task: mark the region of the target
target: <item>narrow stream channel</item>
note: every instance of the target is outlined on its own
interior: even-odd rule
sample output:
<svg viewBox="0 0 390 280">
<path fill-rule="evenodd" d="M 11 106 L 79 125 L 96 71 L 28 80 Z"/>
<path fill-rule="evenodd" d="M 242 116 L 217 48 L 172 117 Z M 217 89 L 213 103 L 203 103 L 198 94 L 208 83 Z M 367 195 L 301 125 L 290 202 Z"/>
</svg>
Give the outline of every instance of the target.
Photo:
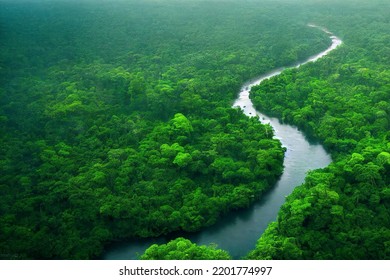
<svg viewBox="0 0 390 280">
<path fill-rule="evenodd" d="M 219 248 L 229 251 L 234 259 L 239 259 L 245 256 L 250 250 L 254 249 L 256 242 L 264 231 L 269 223 L 275 220 L 278 212 L 285 199 L 293 190 L 297 186 L 302 184 L 308 171 L 325 167 L 331 163 L 331 157 L 319 143 L 311 143 L 306 139 L 304 134 L 295 127 L 281 123 L 278 119 L 269 117 L 255 110 L 249 96 L 250 89 L 264 80 L 280 74 L 286 68 L 279 68 L 242 85 L 239 95 L 232 107 L 240 107 L 248 117 L 259 116 L 261 123 L 269 123 L 274 129 L 276 138 L 280 140 L 283 146 L 287 148 L 284 161 L 284 172 L 274 187 L 256 203 L 249 208 L 227 214 L 214 225 L 195 233 L 180 233 L 180 235 L 200 245 L 217 244 Z M 138 255 L 143 253 L 153 242 L 159 244 L 168 242 L 178 236 L 173 235 L 158 238 L 136 239 L 115 244 L 108 248 L 102 258 L 115 260 L 137 259 Z M 326 55 L 340 45 L 342 41 L 326 29 L 315 25 L 309 25 L 309 27 L 318 28 L 327 33 L 332 40 L 331 46 L 322 52 L 290 67 L 299 67 L 304 64 L 315 61 Z"/>
</svg>

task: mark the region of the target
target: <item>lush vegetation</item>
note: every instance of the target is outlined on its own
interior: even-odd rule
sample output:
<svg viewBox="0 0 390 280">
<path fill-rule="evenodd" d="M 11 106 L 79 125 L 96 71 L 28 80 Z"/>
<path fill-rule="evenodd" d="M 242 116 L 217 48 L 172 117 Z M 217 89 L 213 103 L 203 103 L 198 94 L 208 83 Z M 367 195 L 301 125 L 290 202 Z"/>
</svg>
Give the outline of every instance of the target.
<svg viewBox="0 0 390 280">
<path fill-rule="evenodd" d="M 278 65 L 290 63 L 322 49 L 330 42 L 319 30 L 305 28 L 306 22 L 295 17 L 296 11 L 289 6 L 282 8 L 272 2 L 260 6 L 255 2 L 246 3 L 198 1 L 0 1 L 0 13 L 2 38 L 0 48 L 0 131 L 0 257 L 6 259 L 85 259 L 99 256 L 107 242 L 126 238 L 156 236 L 179 230 L 194 231 L 214 223 L 219 216 L 238 208 L 246 207 L 273 184 L 282 171 L 284 151 L 279 141 L 272 139 L 272 129 L 244 116 L 238 109 L 232 109 L 231 105 L 241 82 Z"/>
<path fill-rule="evenodd" d="M 390 259 L 390 253 L 390 121 L 390 73 L 389 69 L 390 55 L 390 45 L 388 13 L 389 3 L 374 2 L 370 4 L 335 4 L 331 14 L 326 17 L 319 17 L 317 21 L 343 37 L 345 43 L 330 55 L 313 64 L 306 65 L 296 70 L 288 70 L 281 75 L 267 81 L 253 91 L 251 97 L 258 108 L 282 119 L 286 122 L 295 124 L 312 136 L 321 140 L 332 154 L 335 161 L 327 168 L 310 172 L 303 185 L 297 188 L 280 210 L 277 221 L 271 224 L 259 240 L 255 250 L 250 253 L 248 258 L 273 259 Z M 325 5 L 318 5 L 319 9 L 332 8 Z"/>
<path fill-rule="evenodd" d="M 141 257 L 141 260 L 227 260 L 232 259 L 228 252 L 216 248 L 216 245 L 212 246 L 204 246 L 206 245 L 199 246 L 186 239 L 182 238 L 178 238 L 171 241 L 166 244 L 160 245 L 155 244 L 149 247 Z"/>
<path fill-rule="evenodd" d="M 242 82 L 281 65 L 288 65 L 326 48 L 331 42 L 322 31 L 305 27 L 309 21 L 325 26 L 343 39 L 344 45 L 324 59 L 295 70 L 290 70 L 254 89 L 251 97 L 260 109 L 295 125 L 322 141 L 335 160 L 328 168 L 310 172 L 305 183 L 294 191 L 280 211 L 277 221 L 271 224 L 247 258 L 288 259 L 367 259 L 388 259 L 390 255 L 390 188 L 389 102 L 390 96 L 388 1 L 342 1 L 221 1 L 137 0 L 95 1 L 14 1 L 2 0 L 0 7 L 0 259 L 84 259 L 98 257 L 107 243 L 131 237 L 157 236 L 176 231 L 195 231 L 212 224 L 223 214 L 249 205 L 271 187 L 283 170 L 283 147 L 273 138 L 272 129 L 246 117 L 231 105 Z M 211 247 L 198 246 L 180 238 L 165 245 L 154 245 L 143 254 L 143 259 L 229 259 L 229 254 Z"/>
</svg>

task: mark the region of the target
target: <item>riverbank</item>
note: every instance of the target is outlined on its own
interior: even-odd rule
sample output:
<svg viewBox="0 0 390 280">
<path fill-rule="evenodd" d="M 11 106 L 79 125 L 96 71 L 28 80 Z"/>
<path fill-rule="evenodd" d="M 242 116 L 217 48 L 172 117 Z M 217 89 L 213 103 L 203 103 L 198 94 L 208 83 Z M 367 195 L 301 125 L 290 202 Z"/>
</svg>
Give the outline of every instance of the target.
<svg viewBox="0 0 390 280">
<path fill-rule="evenodd" d="M 274 128 L 275 138 L 280 140 L 283 146 L 287 148 L 284 164 L 284 172 L 273 188 L 258 202 L 249 208 L 230 213 L 221 219 L 214 225 L 196 233 L 183 233 L 182 236 L 200 245 L 214 243 L 220 248 L 229 251 L 233 258 L 238 259 L 244 256 L 253 248 L 257 240 L 271 221 L 275 220 L 280 207 L 284 202 L 286 196 L 290 194 L 295 187 L 303 183 L 306 173 L 310 170 L 326 167 L 331 161 L 331 157 L 320 144 L 308 142 L 304 134 L 295 127 L 281 123 L 278 119 L 269 117 L 261 112 L 256 111 L 249 97 L 250 89 L 263 81 L 279 74 L 286 68 L 297 67 L 310 62 L 314 62 L 338 47 L 342 43 L 340 39 L 325 29 L 321 28 L 332 40 L 332 44 L 324 51 L 292 66 L 279 68 L 243 84 L 238 97 L 232 107 L 240 107 L 247 116 L 251 117 L 258 116 L 261 122 L 270 124 Z M 165 243 L 169 241 L 169 237 L 161 237 L 154 239 L 139 239 L 114 245 L 102 258 L 107 259 L 136 259 L 138 254 L 143 252 L 147 247 L 154 243 Z"/>
</svg>

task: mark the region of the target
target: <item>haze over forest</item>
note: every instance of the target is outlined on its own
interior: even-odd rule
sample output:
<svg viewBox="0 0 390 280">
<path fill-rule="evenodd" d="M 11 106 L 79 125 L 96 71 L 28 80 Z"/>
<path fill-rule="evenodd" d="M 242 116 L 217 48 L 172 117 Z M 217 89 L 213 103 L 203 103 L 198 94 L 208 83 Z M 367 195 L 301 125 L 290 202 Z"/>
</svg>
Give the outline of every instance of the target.
<svg viewBox="0 0 390 280">
<path fill-rule="evenodd" d="M 344 42 L 324 57 L 296 68 L 290 68 L 250 89 L 250 98 L 256 109 L 302 131 L 309 143 L 321 144 L 333 161 L 328 166 L 309 171 L 301 185 L 297 185 L 255 243 L 243 259 L 390 259 L 390 69 L 390 2 L 386 0 L 248 0 L 244 1 L 222 0 L 113 0 L 0 0 L 0 259 L 100 259 L 113 245 L 132 240 L 139 244 L 148 238 L 174 236 L 167 244 L 154 244 L 141 254 L 140 259 L 232 259 L 232 253 L 217 246 L 196 244 L 185 238 L 189 232 L 199 232 L 266 199 L 286 169 L 286 161 L 289 151 L 275 135 L 274 128 L 257 117 L 249 117 L 239 108 L 232 107 L 244 83 L 280 67 L 289 67 L 327 49 L 333 43 L 325 28 Z"/>
</svg>

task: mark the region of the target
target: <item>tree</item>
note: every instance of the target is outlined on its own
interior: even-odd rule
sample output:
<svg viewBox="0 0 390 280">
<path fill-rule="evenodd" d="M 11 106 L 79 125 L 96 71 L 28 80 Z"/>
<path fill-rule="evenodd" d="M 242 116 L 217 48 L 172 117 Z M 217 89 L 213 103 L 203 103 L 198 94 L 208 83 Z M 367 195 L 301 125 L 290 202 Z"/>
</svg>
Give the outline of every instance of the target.
<svg viewBox="0 0 390 280">
<path fill-rule="evenodd" d="M 171 241 L 166 244 L 160 245 L 155 244 L 149 247 L 141 257 L 142 260 L 228 260 L 232 258 L 226 251 L 219 249 L 214 245 L 204 246 L 206 245 L 199 246 L 184 238 L 180 237 L 176 239 Z"/>
</svg>

